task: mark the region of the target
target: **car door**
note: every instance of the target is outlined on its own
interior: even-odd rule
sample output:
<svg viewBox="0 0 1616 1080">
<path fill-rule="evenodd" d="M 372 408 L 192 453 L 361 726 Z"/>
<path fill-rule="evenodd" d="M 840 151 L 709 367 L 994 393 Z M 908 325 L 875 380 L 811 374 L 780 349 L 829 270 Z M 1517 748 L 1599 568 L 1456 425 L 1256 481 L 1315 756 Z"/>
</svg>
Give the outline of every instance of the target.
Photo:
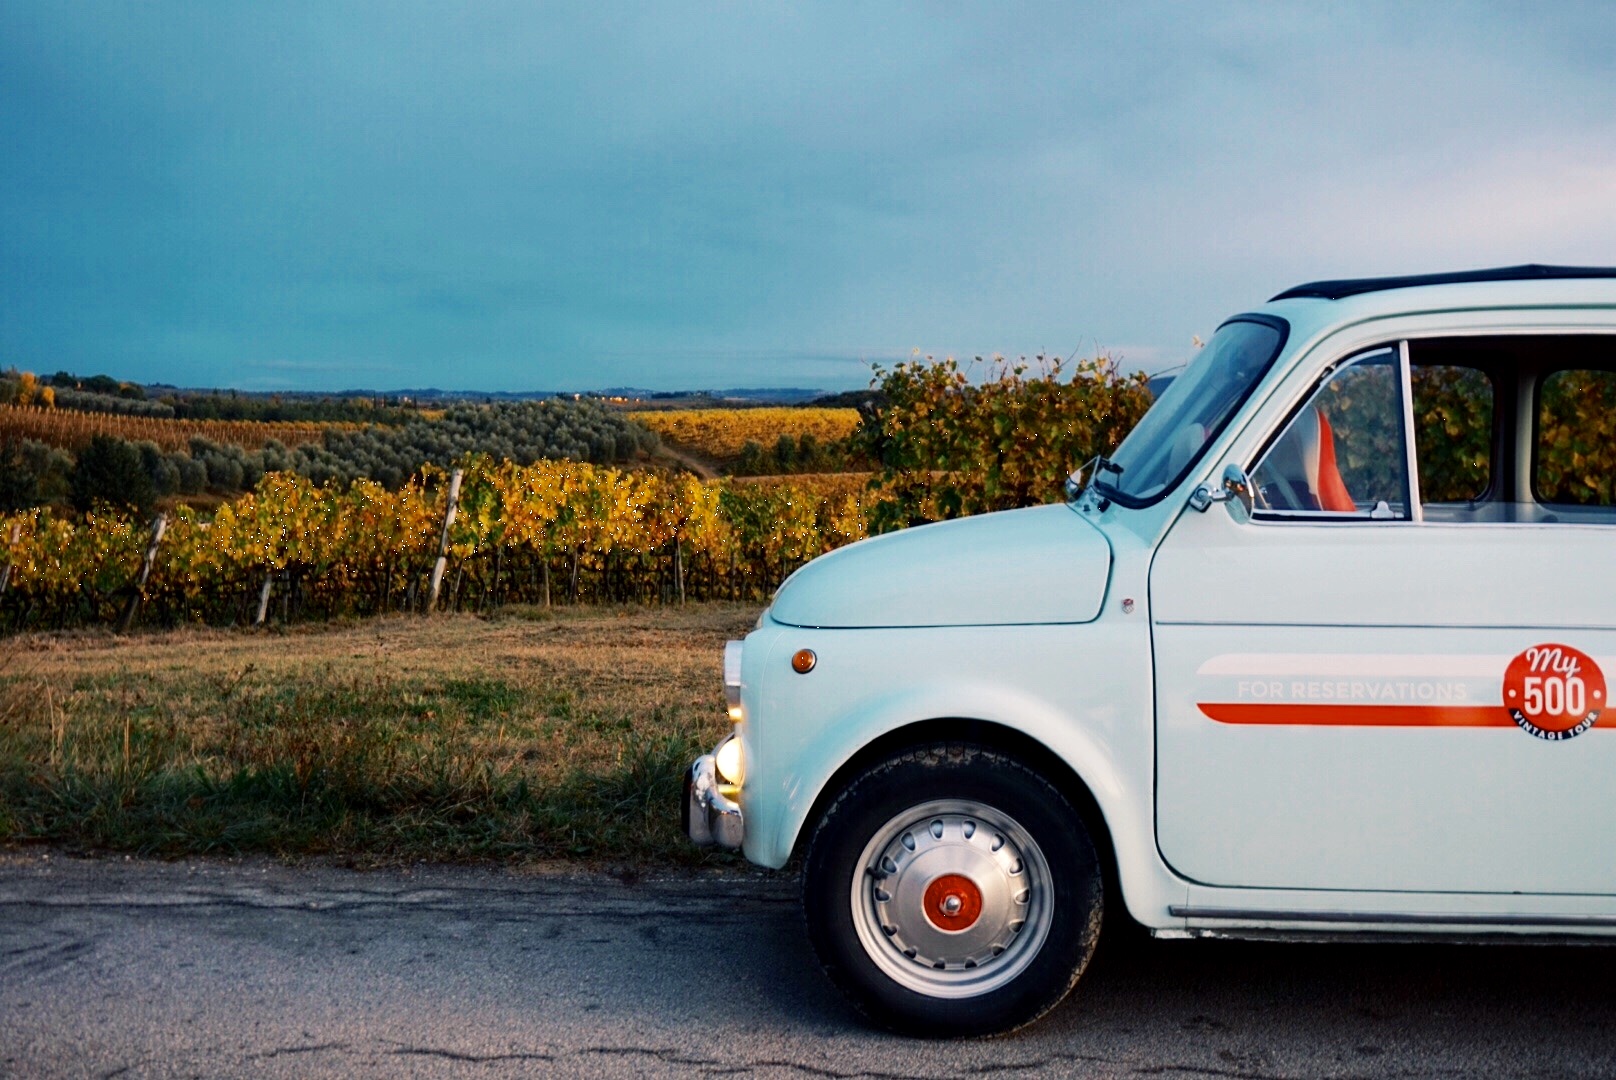
<svg viewBox="0 0 1616 1080">
<path fill-rule="evenodd" d="M 1176 872 L 1206 885 L 1307 889 L 1616 894 L 1616 714 L 1601 722 L 1608 678 L 1616 675 L 1616 526 L 1608 506 L 1557 507 L 1534 500 L 1528 448 L 1539 434 L 1539 379 L 1489 368 L 1486 410 L 1461 394 L 1446 408 L 1442 395 L 1475 376 L 1414 369 L 1406 340 L 1344 357 L 1320 372 L 1314 389 L 1249 462 L 1256 499 L 1252 513 L 1186 510 L 1169 530 L 1153 562 L 1150 585 L 1157 687 L 1157 824 L 1159 849 Z M 1420 499 L 1421 480 L 1439 496 L 1429 507 Z M 1419 455 L 1410 447 L 1419 413 Z"/>
</svg>

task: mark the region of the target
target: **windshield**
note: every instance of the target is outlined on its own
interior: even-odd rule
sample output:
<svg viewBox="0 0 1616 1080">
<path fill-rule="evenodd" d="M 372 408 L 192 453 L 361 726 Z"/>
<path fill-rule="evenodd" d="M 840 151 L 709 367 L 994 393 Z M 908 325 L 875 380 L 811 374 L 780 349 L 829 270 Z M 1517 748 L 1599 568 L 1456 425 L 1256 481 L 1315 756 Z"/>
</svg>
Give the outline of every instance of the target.
<svg viewBox="0 0 1616 1080">
<path fill-rule="evenodd" d="M 1282 320 L 1261 316 L 1243 316 L 1224 324 L 1129 434 L 1111 457 L 1110 470 L 1102 469 L 1095 478 L 1096 489 L 1126 506 L 1145 506 L 1178 484 L 1200 457 L 1206 445 L 1216 438 L 1270 367 L 1285 341 L 1288 327 Z"/>
</svg>

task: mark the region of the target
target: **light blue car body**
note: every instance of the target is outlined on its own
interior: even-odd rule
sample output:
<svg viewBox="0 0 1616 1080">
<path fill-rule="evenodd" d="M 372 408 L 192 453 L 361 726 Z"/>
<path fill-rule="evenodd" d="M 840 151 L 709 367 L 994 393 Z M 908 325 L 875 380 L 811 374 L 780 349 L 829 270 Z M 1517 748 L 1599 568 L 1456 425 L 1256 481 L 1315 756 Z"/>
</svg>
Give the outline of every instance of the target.
<svg viewBox="0 0 1616 1080">
<path fill-rule="evenodd" d="M 1560 644 L 1581 656 L 1581 694 L 1602 671 L 1616 677 L 1616 521 L 1607 508 L 1545 508 L 1523 498 L 1464 507 L 1406 507 L 1404 520 L 1318 520 L 1247 512 L 1222 482 L 1231 465 L 1247 474 L 1336 365 L 1375 348 L 1401 349 L 1406 400 L 1409 351 L 1434 340 L 1593 342 L 1608 334 L 1616 367 L 1616 279 L 1461 282 L 1268 303 L 1253 314 L 1284 322 L 1284 344 L 1263 376 L 1178 482 L 1143 506 L 1126 506 L 1094 484 L 1071 502 L 915 528 L 852 545 L 807 564 L 785 583 L 741 650 L 738 732 L 747 772 L 735 799 L 745 817 L 744 855 L 763 867 L 784 867 L 829 799 L 874 752 L 962 729 L 1040 757 L 1092 819 L 1130 915 L 1160 936 L 1329 933 L 1610 934 L 1616 926 L 1616 715 L 1569 737 L 1546 738 L 1510 721 L 1510 665 L 1538 647 Z M 1497 399 L 1516 410 L 1515 442 L 1497 459 L 1515 493 L 1531 490 L 1532 378 Z M 803 648 L 815 653 L 813 670 L 799 675 L 790 659 Z"/>
</svg>

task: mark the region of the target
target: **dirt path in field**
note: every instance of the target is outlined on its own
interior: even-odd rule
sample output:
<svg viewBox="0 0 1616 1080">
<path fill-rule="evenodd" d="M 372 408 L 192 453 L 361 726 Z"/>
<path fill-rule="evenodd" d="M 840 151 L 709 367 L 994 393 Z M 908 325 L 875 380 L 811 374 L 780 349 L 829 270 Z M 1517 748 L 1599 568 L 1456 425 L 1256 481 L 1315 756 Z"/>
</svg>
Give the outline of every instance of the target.
<svg viewBox="0 0 1616 1080">
<path fill-rule="evenodd" d="M 658 452 L 661 456 L 671 460 L 680 467 L 688 470 L 703 480 L 717 480 L 720 475 L 717 469 L 710 463 L 687 452 L 675 448 L 663 441 Z"/>
</svg>

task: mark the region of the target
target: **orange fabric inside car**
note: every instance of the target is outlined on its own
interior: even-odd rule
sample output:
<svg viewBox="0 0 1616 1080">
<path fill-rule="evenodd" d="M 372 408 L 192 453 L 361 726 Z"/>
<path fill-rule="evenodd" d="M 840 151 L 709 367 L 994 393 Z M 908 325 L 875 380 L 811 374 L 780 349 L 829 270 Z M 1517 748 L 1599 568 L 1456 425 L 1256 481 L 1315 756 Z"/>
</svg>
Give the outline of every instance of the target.
<svg viewBox="0 0 1616 1080">
<path fill-rule="evenodd" d="M 1337 466 L 1332 429 L 1323 412 L 1315 407 L 1318 423 L 1318 470 L 1314 491 L 1322 511 L 1353 512 L 1357 507 L 1347 490 Z"/>
</svg>

